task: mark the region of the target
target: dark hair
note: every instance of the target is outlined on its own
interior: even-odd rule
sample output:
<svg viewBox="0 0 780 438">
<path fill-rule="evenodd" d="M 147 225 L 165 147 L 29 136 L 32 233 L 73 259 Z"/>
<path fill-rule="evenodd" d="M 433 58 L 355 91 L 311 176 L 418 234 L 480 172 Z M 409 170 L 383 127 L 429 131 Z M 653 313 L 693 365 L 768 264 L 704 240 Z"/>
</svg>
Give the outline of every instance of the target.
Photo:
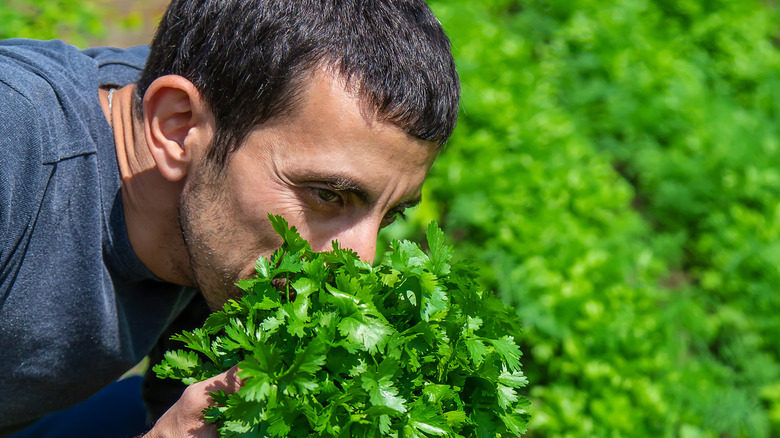
<svg viewBox="0 0 780 438">
<path fill-rule="evenodd" d="M 180 75 L 191 81 L 202 94 L 216 121 L 215 137 L 208 157 L 221 167 L 254 126 L 292 111 L 308 74 L 322 65 L 341 75 L 380 119 L 393 123 L 415 137 L 443 145 L 451 134 L 456 123 L 460 90 L 449 42 L 440 24 L 423 0 L 173 0 L 161 21 L 151 45 L 149 58 L 137 86 L 136 103 L 140 110 L 143 95 L 154 79 L 167 74 Z"/>
</svg>

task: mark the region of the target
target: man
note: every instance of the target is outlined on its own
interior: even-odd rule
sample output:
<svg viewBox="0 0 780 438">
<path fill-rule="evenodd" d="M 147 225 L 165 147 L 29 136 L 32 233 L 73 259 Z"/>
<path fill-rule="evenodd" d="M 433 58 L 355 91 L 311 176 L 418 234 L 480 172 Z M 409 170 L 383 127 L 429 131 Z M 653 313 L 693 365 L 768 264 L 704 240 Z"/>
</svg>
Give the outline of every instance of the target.
<svg viewBox="0 0 780 438">
<path fill-rule="evenodd" d="M 267 219 L 269 213 L 283 215 L 318 249 L 327 249 L 333 239 L 372 260 L 378 231 L 419 200 L 421 185 L 436 155 L 453 130 L 457 114 L 459 89 L 448 41 L 439 24 L 422 0 L 173 0 L 146 55 L 143 47 L 124 51 L 97 48 L 81 52 L 57 42 L 10 41 L 0 44 L 0 149 L 0 349 L 2 353 L 0 431 L 16 429 L 52 411 L 72 406 L 111 382 L 145 356 L 192 295 L 188 287 L 196 288 L 213 310 L 237 293 L 233 282 L 252 275 L 256 257 L 269 254 L 280 244 Z M 215 428 L 204 424 L 200 414 L 215 387 L 235 391 L 239 384 L 233 371 L 189 387 L 147 436 L 211 436 Z"/>
</svg>

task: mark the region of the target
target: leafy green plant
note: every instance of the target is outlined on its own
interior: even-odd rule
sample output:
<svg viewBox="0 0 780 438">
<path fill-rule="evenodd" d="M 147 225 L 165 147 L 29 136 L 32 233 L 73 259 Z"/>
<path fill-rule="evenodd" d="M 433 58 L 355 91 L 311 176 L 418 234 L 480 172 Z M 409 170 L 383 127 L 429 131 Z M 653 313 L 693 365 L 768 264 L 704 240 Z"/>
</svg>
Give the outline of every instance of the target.
<svg viewBox="0 0 780 438">
<path fill-rule="evenodd" d="M 526 431 L 528 401 L 517 392 L 528 383 L 521 370 L 520 350 L 514 340 L 519 334 L 519 324 L 514 312 L 491 294 L 478 288 L 472 265 L 452 262 L 452 249 L 445 244 L 443 232 L 432 222 L 427 233 L 428 253 L 410 241 L 394 241 L 380 266 L 374 267 L 360 260 L 353 251 L 334 247 L 330 252 L 316 253 L 282 217 L 269 218 L 284 244 L 270 259 L 260 258 L 256 264 L 257 276 L 237 284 L 246 292 L 239 300 L 230 300 L 222 310 L 211 315 L 202 328 L 174 336 L 188 349 L 167 352 L 164 361 L 154 368 L 159 377 L 180 379 L 187 383 L 207 379 L 237 364 L 244 385 L 236 394 L 215 393 L 216 406 L 207 410 L 207 419 L 218 423 L 222 437 L 267 436 L 313 437 L 370 436 L 420 437 L 435 436 L 518 436 Z"/>
</svg>

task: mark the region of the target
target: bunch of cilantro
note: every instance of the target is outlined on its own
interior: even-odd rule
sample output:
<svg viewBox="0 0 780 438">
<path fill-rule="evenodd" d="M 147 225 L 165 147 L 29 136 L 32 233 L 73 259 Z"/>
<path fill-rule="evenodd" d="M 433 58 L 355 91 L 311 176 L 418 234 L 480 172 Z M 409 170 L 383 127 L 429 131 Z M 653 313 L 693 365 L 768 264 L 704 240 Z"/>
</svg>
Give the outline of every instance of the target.
<svg viewBox="0 0 780 438">
<path fill-rule="evenodd" d="M 201 328 L 172 337 L 184 343 L 187 349 L 167 352 L 162 363 L 153 368 L 159 377 L 179 379 L 188 384 L 210 378 L 238 364 L 243 385 L 236 394 L 214 393 L 215 406 L 205 410 L 206 419 L 217 423 L 221 437 L 431 437 L 435 436 L 470 437 L 518 436 L 526 431 L 529 401 L 517 391 L 528 383 L 521 370 L 521 352 L 514 339 L 520 332 L 515 313 L 491 294 L 479 289 L 474 269 L 466 263 L 452 263 L 452 249 L 444 243 L 443 232 L 433 223 L 427 232 L 428 253 L 409 241 L 394 241 L 381 264 L 373 268 L 352 251 L 335 246 L 331 251 L 318 253 L 281 217 L 270 216 L 274 228 L 284 242 L 270 259 L 260 258 L 256 265 L 257 277 L 237 283 L 246 293 L 237 301 L 230 300 L 221 311 L 213 313 Z"/>
</svg>

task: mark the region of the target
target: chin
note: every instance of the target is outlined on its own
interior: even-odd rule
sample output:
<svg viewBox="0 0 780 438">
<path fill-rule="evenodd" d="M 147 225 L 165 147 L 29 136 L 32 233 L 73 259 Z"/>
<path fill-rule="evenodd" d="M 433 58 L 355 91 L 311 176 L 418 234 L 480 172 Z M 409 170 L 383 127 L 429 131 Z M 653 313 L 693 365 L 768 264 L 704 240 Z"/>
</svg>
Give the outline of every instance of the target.
<svg viewBox="0 0 780 438">
<path fill-rule="evenodd" d="M 231 299 L 237 299 L 241 297 L 242 291 L 234 284 L 238 277 L 234 276 L 231 280 L 217 277 L 212 279 L 198 278 L 198 288 L 212 311 L 220 310 L 227 301 Z"/>
</svg>

